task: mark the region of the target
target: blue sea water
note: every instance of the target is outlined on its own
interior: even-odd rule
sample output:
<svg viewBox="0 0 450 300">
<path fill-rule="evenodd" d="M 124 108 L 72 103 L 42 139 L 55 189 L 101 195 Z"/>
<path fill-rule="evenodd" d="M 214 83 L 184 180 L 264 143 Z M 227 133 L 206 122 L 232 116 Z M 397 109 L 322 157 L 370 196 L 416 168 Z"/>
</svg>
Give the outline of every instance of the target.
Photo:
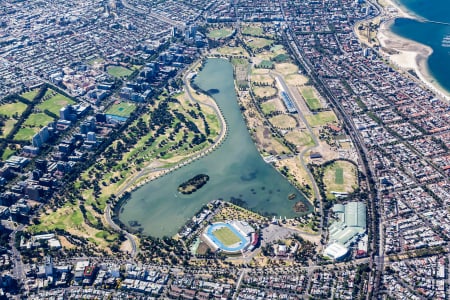
<svg viewBox="0 0 450 300">
<path fill-rule="evenodd" d="M 391 31 L 398 35 L 431 47 L 433 52 L 428 59 L 428 69 L 430 73 L 440 85 L 448 91 L 450 91 L 450 0 L 395 0 L 413 15 L 418 17 L 414 19 L 410 19 L 400 18 L 395 20 L 391 27 Z"/>
</svg>

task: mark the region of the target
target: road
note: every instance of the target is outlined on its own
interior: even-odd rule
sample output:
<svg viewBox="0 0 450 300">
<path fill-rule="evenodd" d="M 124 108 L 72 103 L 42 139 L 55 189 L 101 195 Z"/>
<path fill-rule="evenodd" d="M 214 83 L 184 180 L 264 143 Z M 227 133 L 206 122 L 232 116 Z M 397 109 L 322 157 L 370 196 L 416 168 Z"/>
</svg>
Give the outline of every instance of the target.
<svg viewBox="0 0 450 300">
<path fill-rule="evenodd" d="M 376 226 L 376 220 L 379 220 L 380 213 L 377 203 L 378 197 L 376 188 L 369 179 L 376 174 L 373 169 L 373 165 L 368 162 L 369 153 L 363 141 L 350 117 L 348 116 L 346 111 L 342 106 L 340 102 L 330 90 L 327 85 L 320 76 L 316 74 L 312 65 L 308 59 L 304 54 L 298 44 L 298 40 L 295 34 L 291 29 L 288 22 L 288 28 L 285 32 L 284 37 L 288 43 L 294 55 L 299 63 L 304 69 L 318 91 L 330 103 L 339 119 L 343 121 L 357 150 L 359 161 L 359 165 L 367 181 L 368 191 L 368 209 L 370 224 L 368 227 L 372 233 L 371 248 L 371 254 L 375 255 L 377 254 L 382 257 L 383 249 L 379 247 L 382 236 L 382 226 Z M 377 265 L 375 277 L 370 279 L 375 281 L 374 286 L 375 290 L 379 289 L 381 280 L 380 279 L 383 268 L 383 263 Z M 370 268 L 374 270 L 374 260 L 370 259 Z"/>
<path fill-rule="evenodd" d="M 16 228 L 11 234 L 10 242 L 10 246 L 12 250 L 13 261 L 14 265 L 13 272 L 14 277 L 16 277 L 19 282 L 24 280 L 25 276 L 23 264 L 21 257 L 20 252 L 15 246 L 16 242 L 16 233 L 21 231 L 24 229 L 25 225 L 22 224 Z"/>
<path fill-rule="evenodd" d="M 320 208 L 320 216 L 321 214 L 320 223 L 320 235 L 322 235 L 323 229 L 323 221 L 325 216 L 323 214 L 323 205 L 320 192 L 316 182 L 313 175 L 307 166 L 304 160 L 304 155 L 309 151 L 319 146 L 319 141 L 313 131 L 311 126 L 307 121 L 298 104 L 297 101 L 293 101 L 297 111 L 298 116 L 305 125 L 309 133 L 313 140 L 314 144 L 315 145 L 305 148 L 298 156 L 302 167 L 307 173 L 313 188 L 316 199 L 319 201 L 320 205 L 319 210 Z M 296 99 L 296 97 L 293 97 L 292 92 L 280 74 L 273 71 L 271 71 L 275 76 L 285 92 L 287 93 L 291 99 Z"/>
<path fill-rule="evenodd" d="M 130 243 L 132 248 L 131 251 L 130 255 L 134 258 L 137 254 L 138 253 L 138 249 L 136 241 L 133 235 L 132 235 L 126 231 L 121 229 L 118 225 L 114 223 L 111 217 L 111 209 L 110 204 L 107 204 L 107 206 L 105 210 L 105 218 L 109 226 L 110 226 L 115 230 L 123 233 Z"/>
<path fill-rule="evenodd" d="M 234 300 L 235 298 L 236 300 L 239 293 L 239 289 L 243 279 L 245 275 L 248 271 L 248 269 L 243 269 L 242 268 L 241 273 L 238 280 L 235 288 L 235 292 L 232 298 Z"/>
</svg>

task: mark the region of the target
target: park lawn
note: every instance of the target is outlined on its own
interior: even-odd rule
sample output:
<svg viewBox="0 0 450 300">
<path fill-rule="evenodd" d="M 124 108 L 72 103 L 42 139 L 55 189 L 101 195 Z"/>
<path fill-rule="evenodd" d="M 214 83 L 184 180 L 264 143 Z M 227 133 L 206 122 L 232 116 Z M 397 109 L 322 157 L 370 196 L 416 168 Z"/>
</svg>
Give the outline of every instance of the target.
<svg viewBox="0 0 450 300">
<path fill-rule="evenodd" d="M 303 97 L 304 98 L 309 109 L 313 111 L 318 109 L 322 108 L 322 106 L 320 102 L 316 96 L 314 91 L 312 87 L 301 87 L 300 90 Z"/>
<path fill-rule="evenodd" d="M 277 45 L 273 45 L 270 49 L 270 51 L 274 52 L 275 53 L 279 52 L 280 50 L 284 50 L 284 49 L 283 45 L 279 44 L 275 44 Z"/>
<path fill-rule="evenodd" d="M 39 88 L 36 88 L 36 89 L 26 92 L 20 95 L 24 98 L 28 100 L 33 101 L 37 94 L 38 94 L 39 90 Z"/>
<path fill-rule="evenodd" d="M 46 94 L 46 95 L 52 92 L 55 93 L 50 98 L 41 103 L 37 106 L 41 111 L 43 111 L 47 110 L 54 114 L 59 116 L 60 109 L 70 104 L 74 104 L 75 102 L 71 99 L 50 89 L 49 89 Z"/>
<path fill-rule="evenodd" d="M 11 117 L 16 114 L 19 116 L 26 110 L 27 106 L 27 105 L 21 102 L 18 101 L 13 103 L 8 103 L 1 105 L 0 106 L 0 114 L 9 117 Z"/>
<path fill-rule="evenodd" d="M 297 126 L 297 122 L 295 118 L 289 115 L 288 115 L 280 114 L 282 115 L 278 115 L 271 118 L 269 120 L 275 127 L 283 129 L 293 128 Z"/>
<path fill-rule="evenodd" d="M 107 69 L 107 73 L 112 76 L 117 78 L 126 77 L 132 74 L 133 72 L 133 71 L 127 68 L 120 66 L 109 66 Z"/>
<path fill-rule="evenodd" d="M 212 232 L 212 233 L 222 244 L 226 246 L 230 246 L 237 243 L 241 241 L 240 239 L 233 231 L 226 227 L 222 227 Z"/>
<path fill-rule="evenodd" d="M 212 220 L 213 224 L 215 222 L 230 220 L 243 220 L 264 221 L 268 219 L 263 216 L 251 211 L 236 205 L 227 202 L 225 207 L 224 205 L 214 216 Z"/>
<path fill-rule="evenodd" d="M 231 60 L 231 62 L 235 67 L 239 65 L 248 65 L 248 60 L 245 58 L 234 58 L 234 56 Z"/>
<path fill-rule="evenodd" d="M 263 34 L 263 28 L 254 26 L 244 26 L 242 29 L 242 34 L 245 35 L 258 36 L 262 36 Z"/>
<path fill-rule="evenodd" d="M 255 139 L 258 146 L 258 149 L 262 149 L 263 152 L 269 153 L 275 155 L 283 153 L 283 154 L 290 153 L 290 149 L 278 138 L 274 137 L 271 133 L 269 129 L 268 129 L 263 126 L 257 126 L 255 133 Z"/>
<path fill-rule="evenodd" d="M 268 86 L 254 86 L 253 89 L 253 91 L 256 96 L 261 98 L 266 97 L 271 97 L 276 95 L 277 94 L 277 90 L 275 88 Z"/>
<path fill-rule="evenodd" d="M 216 114 L 210 108 L 211 112 L 212 113 L 209 113 L 205 114 L 206 121 L 208 122 L 210 129 L 210 134 L 211 138 L 215 138 L 219 133 L 221 129 L 221 125 L 219 120 Z"/>
<path fill-rule="evenodd" d="M 235 47 L 224 46 L 217 49 L 217 52 L 224 55 L 234 55 L 238 56 L 242 55 L 244 56 L 248 56 L 248 54 L 241 46 Z"/>
<path fill-rule="evenodd" d="M 267 46 L 271 46 L 274 42 L 273 40 L 262 38 L 255 38 L 257 37 L 250 39 L 246 42 L 250 48 L 251 48 L 254 50 L 261 49 Z"/>
<path fill-rule="evenodd" d="M 94 216 L 91 211 L 92 210 L 87 207 L 86 208 L 86 213 L 85 213 L 87 218 L 91 224 L 95 226 L 96 225 L 98 225 L 98 221 Z"/>
<path fill-rule="evenodd" d="M 5 161 L 6 160 L 11 156 L 15 154 L 15 150 L 13 150 L 8 147 L 6 147 L 3 153 L 2 157 L 2 161 Z"/>
<path fill-rule="evenodd" d="M 84 221 L 83 215 L 79 207 L 79 203 L 74 204 L 67 202 L 63 207 L 59 208 L 55 211 L 48 212 L 42 215 L 40 219 L 40 224 L 27 227 L 31 233 L 48 232 L 57 229 L 63 230 L 74 235 L 83 237 L 101 248 L 108 247 L 108 245 L 119 236 L 115 234 L 110 234 L 98 233 L 102 231 L 87 225 Z"/>
<path fill-rule="evenodd" d="M 268 60 L 263 60 L 258 66 L 258 68 L 271 69 L 273 68 L 274 64 L 274 63 Z"/>
<path fill-rule="evenodd" d="M 319 126 L 323 126 L 328 124 L 337 122 L 337 119 L 333 111 L 324 111 L 326 112 L 321 112 L 311 115 L 306 116 L 307 121 L 311 127 Z"/>
<path fill-rule="evenodd" d="M 287 62 L 291 59 L 290 58 L 287 54 L 279 54 L 273 58 L 273 61 L 277 62 L 275 63 L 280 63 Z"/>
<path fill-rule="evenodd" d="M 4 122 L 3 130 L 1 136 L 1 137 L 5 138 L 11 131 L 14 127 L 14 126 L 17 122 L 17 120 L 10 118 Z"/>
<path fill-rule="evenodd" d="M 107 231 L 103 230 L 98 232 L 95 234 L 95 237 L 103 239 L 109 242 L 113 242 L 114 241 L 118 238 L 118 234 L 111 234 Z"/>
<path fill-rule="evenodd" d="M 270 75 L 266 75 L 262 74 L 263 75 L 256 74 L 258 75 L 252 75 L 251 78 L 251 82 L 263 85 L 262 84 L 272 85 L 274 81 L 274 80 Z M 261 70 L 260 68 L 259 70 Z M 253 74 L 253 71 L 252 72 Z"/>
<path fill-rule="evenodd" d="M 32 127 L 40 127 L 38 128 L 45 126 L 49 123 L 53 121 L 54 121 L 54 119 L 46 114 L 44 113 L 34 113 L 30 115 L 29 116 L 24 123 L 24 125 Z"/>
<path fill-rule="evenodd" d="M 106 112 L 106 114 L 114 115 L 122 117 L 129 117 L 134 110 L 136 109 L 136 105 L 134 103 L 126 102 L 119 102 L 121 103 L 113 104 Z"/>
<path fill-rule="evenodd" d="M 308 132 L 304 131 L 291 131 L 285 135 L 286 140 L 292 143 L 297 146 L 301 146 L 305 147 L 314 146 L 314 141 L 312 137 Z"/>
<path fill-rule="evenodd" d="M 261 108 L 264 114 L 267 115 L 271 113 L 276 111 L 276 107 L 274 103 L 270 102 L 265 102 L 261 104 Z"/>
<path fill-rule="evenodd" d="M 100 57 L 95 57 L 97 58 L 93 58 L 87 61 L 87 64 L 92 65 L 102 63 L 104 62 L 104 59 Z"/>
<path fill-rule="evenodd" d="M 84 220 L 82 214 L 78 205 L 71 204 L 69 201 L 63 207 L 54 212 L 53 211 L 48 214 L 43 214 L 40 218 L 40 224 L 31 226 L 30 229 L 34 232 L 46 232 L 51 231 L 57 229 L 66 230 L 70 228 L 78 226 L 82 224 Z"/>
<path fill-rule="evenodd" d="M 18 132 L 15 134 L 14 139 L 14 140 L 19 141 L 29 141 L 39 130 L 39 128 L 35 127 L 31 128 L 25 127 L 21 128 L 20 128 Z"/>
<path fill-rule="evenodd" d="M 353 192 L 358 185 L 357 171 L 355 166 L 351 163 L 347 161 L 339 160 L 331 164 L 326 167 L 324 171 L 323 180 L 325 186 L 326 194 L 328 199 L 335 199 L 334 195 L 330 192 L 345 192 L 349 193 Z"/>
<path fill-rule="evenodd" d="M 233 29 L 232 28 L 224 27 L 222 28 L 216 29 L 212 29 L 207 33 L 207 37 L 211 39 L 220 39 L 225 38 L 232 35 L 233 31 Z"/>
</svg>

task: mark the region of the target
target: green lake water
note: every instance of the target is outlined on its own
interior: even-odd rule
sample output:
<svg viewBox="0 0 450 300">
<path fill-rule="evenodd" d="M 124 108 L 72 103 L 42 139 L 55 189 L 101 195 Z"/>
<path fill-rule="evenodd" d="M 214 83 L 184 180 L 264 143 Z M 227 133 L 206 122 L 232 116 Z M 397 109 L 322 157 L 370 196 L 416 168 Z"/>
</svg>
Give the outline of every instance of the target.
<svg viewBox="0 0 450 300">
<path fill-rule="evenodd" d="M 220 107 L 228 125 L 228 136 L 219 148 L 210 154 L 192 163 L 144 185 L 133 192 L 120 211 L 119 218 L 121 222 L 127 226 L 133 221 L 139 222 L 145 234 L 157 237 L 172 236 L 205 204 L 212 200 L 217 199 L 229 200 L 235 198 L 245 201 L 247 208 L 262 213 L 290 218 L 302 215 L 291 210 L 295 202 L 302 201 L 309 207 L 308 213 L 312 211 L 312 207 L 299 191 L 294 187 L 269 164 L 265 163 L 255 146 L 248 132 L 237 102 L 234 86 L 232 65 L 228 61 L 220 59 L 209 59 L 204 68 L 198 75 L 196 79 L 196 84 L 204 90 L 218 90 L 212 95 Z M 198 174 L 207 174 L 210 178 L 207 184 L 191 195 L 183 195 L 177 192 L 178 185 Z M 298 196 L 293 200 L 288 200 L 289 193 L 294 193 Z"/>
</svg>

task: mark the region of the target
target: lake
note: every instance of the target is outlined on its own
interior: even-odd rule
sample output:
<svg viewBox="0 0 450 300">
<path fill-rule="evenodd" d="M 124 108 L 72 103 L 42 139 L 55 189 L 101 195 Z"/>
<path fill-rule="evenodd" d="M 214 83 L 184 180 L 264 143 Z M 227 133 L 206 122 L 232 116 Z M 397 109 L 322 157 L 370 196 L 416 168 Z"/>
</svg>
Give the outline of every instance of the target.
<svg viewBox="0 0 450 300">
<path fill-rule="evenodd" d="M 235 92 L 232 66 L 227 60 L 219 59 L 208 59 L 206 65 L 196 78 L 196 84 L 204 90 L 216 90 L 213 96 L 219 106 L 228 125 L 228 135 L 220 147 L 210 154 L 151 182 L 144 185 L 133 192 L 120 211 L 119 218 L 121 222 L 127 226 L 133 221 L 139 223 L 145 234 L 157 237 L 172 236 L 205 204 L 214 199 L 222 199 L 228 201 L 234 198 L 245 201 L 246 207 L 257 212 L 290 218 L 303 215 L 312 211 L 312 207 L 305 197 L 269 164 L 265 163 L 252 140 L 241 113 Z M 208 183 L 197 191 L 189 195 L 180 194 L 177 190 L 179 185 L 198 174 L 206 174 L 210 177 Z M 303 201 L 309 209 L 307 213 L 296 213 L 291 209 L 296 201 Z M 296 193 L 296 200 L 287 200 L 290 193 Z"/>
</svg>

